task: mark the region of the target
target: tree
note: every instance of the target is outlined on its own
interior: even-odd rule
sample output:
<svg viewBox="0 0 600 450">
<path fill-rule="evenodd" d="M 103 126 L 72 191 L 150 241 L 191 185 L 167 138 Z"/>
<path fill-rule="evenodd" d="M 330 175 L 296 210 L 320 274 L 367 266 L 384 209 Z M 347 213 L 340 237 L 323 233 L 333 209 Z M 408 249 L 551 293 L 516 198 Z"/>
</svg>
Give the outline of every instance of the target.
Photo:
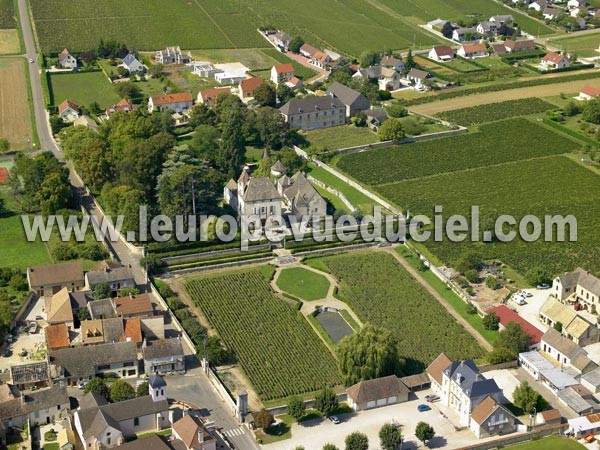
<svg viewBox="0 0 600 450">
<path fill-rule="evenodd" d="M 541 283 L 548 282 L 552 279 L 552 276 L 548 270 L 543 267 L 534 267 L 528 271 L 525 275 L 526 281 L 532 285 L 536 285 Z"/>
<path fill-rule="evenodd" d="M 398 350 L 398 343 L 389 330 L 372 324 L 367 324 L 357 333 L 348 336 L 341 340 L 337 348 L 338 363 L 344 384 L 349 386 L 363 380 L 367 380 L 399 373 L 400 361 Z"/>
<path fill-rule="evenodd" d="M 298 54 L 300 51 L 300 49 L 305 42 L 304 41 L 302 37 L 298 36 L 292 38 L 288 46 L 288 50 L 293 53 Z"/>
<path fill-rule="evenodd" d="M 479 274 L 477 270 L 473 269 L 468 269 L 464 274 L 466 279 L 471 283 L 475 283 L 479 281 Z"/>
<path fill-rule="evenodd" d="M 498 330 L 499 328 L 499 319 L 495 312 L 490 312 L 490 313 L 486 315 L 483 319 L 483 325 L 486 330 Z"/>
<path fill-rule="evenodd" d="M 213 126 L 201 124 L 195 130 L 192 140 L 189 145 L 197 157 L 203 160 L 207 160 L 212 164 L 214 161 L 214 149 L 218 147 L 219 143 L 220 135 L 219 131 Z"/>
<path fill-rule="evenodd" d="M 196 127 L 200 125 L 207 125 L 214 126 L 217 119 L 215 111 L 209 108 L 206 104 L 201 103 L 196 105 L 191 109 L 189 122 L 191 126 Z"/>
<path fill-rule="evenodd" d="M 223 343 L 218 337 L 214 336 L 210 336 L 206 341 L 206 351 L 207 357 L 211 364 L 218 366 L 234 362 L 235 358 L 233 352 L 224 347 Z"/>
<path fill-rule="evenodd" d="M 600 99 L 592 100 L 585 103 L 582 109 L 582 119 L 588 122 L 596 124 L 600 124 Z"/>
<path fill-rule="evenodd" d="M 95 377 L 88 381 L 85 387 L 84 392 L 86 394 L 90 392 L 97 394 L 103 397 L 108 400 L 110 397 L 110 392 L 108 387 L 104 380 L 98 377 Z"/>
<path fill-rule="evenodd" d="M 125 380 L 119 379 L 110 386 L 110 398 L 115 402 L 119 402 L 132 399 L 136 397 L 136 390 L 128 383 Z"/>
<path fill-rule="evenodd" d="M 140 90 L 133 82 L 129 81 L 124 82 L 116 83 L 115 88 L 117 95 L 122 98 L 131 99 L 140 96 Z"/>
<path fill-rule="evenodd" d="M 560 333 L 562 332 L 563 326 L 562 322 L 558 321 L 554 323 L 553 328 Z"/>
<path fill-rule="evenodd" d="M 518 407 L 522 409 L 525 413 L 529 414 L 533 413 L 534 409 L 538 411 L 542 411 L 547 408 L 548 402 L 536 391 L 530 386 L 527 381 L 522 381 L 520 385 L 513 391 L 513 403 Z"/>
<path fill-rule="evenodd" d="M 417 66 L 414 60 L 414 59 L 411 48 L 410 50 L 409 48 L 406 58 L 405 63 L 405 70 L 407 73 L 411 69 Z"/>
<path fill-rule="evenodd" d="M 162 64 L 151 64 L 148 70 L 149 77 L 150 76 L 153 78 L 159 78 L 162 76 L 164 67 Z"/>
<path fill-rule="evenodd" d="M 401 433 L 399 427 L 391 423 L 385 423 L 381 428 L 379 432 L 380 443 L 383 450 L 396 450 L 401 443 L 402 439 Z"/>
<path fill-rule="evenodd" d="M 245 160 L 245 139 L 243 134 L 244 116 L 241 106 L 228 109 L 223 114 L 221 121 L 222 136 L 219 147 L 215 156 L 215 162 L 218 169 L 229 177 L 234 178 L 240 173 L 243 164 Z"/>
<path fill-rule="evenodd" d="M 452 22 L 446 21 L 448 22 L 445 22 L 441 30 L 442 35 L 447 39 L 451 39 L 453 34 L 454 29 L 451 23 Z"/>
<path fill-rule="evenodd" d="M 51 172 L 44 180 L 40 186 L 37 196 L 37 200 L 40 210 L 43 215 L 49 215 L 54 214 L 59 210 L 68 208 L 72 204 L 73 194 L 67 174 L 59 172 Z"/>
<path fill-rule="evenodd" d="M 111 293 L 111 290 L 109 284 L 105 282 L 100 283 L 94 287 L 94 298 L 98 300 L 99 299 L 109 298 Z"/>
<path fill-rule="evenodd" d="M 370 51 L 366 51 L 361 54 L 359 61 L 361 68 L 365 68 L 379 64 L 380 60 L 381 60 L 381 56 L 379 53 Z"/>
<path fill-rule="evenodd" d="M 297 396 L 293 396 L 288 399 L 287 404 L 287 411 L 289 415 L 298 421 L 300 419 L 305 415 L 306 408 L 302 399 Z"/>
<path fill-rule="evenodd" d="M 7 138 L 0 138 L 0 153 L 4 153 L 7 152 L 10 148 L 10 144 Z"/>
<path fill-rule="evenodd" d="M 125 77 L 129 75 L 129 70 L 124 67 L 120 66 L 117 68 L 117 72 L 120 77 Z"/>
<path fill-rule="evenodd" d="M 276 104 L 276 91 L 274 85 L 269 82 L 263 81 L 254 91 L 254 100 L 261 106 L 269 106 L 274 107 Z"/>
<path fill-rule="evenodd" d="M 295 97 L 295 93 L 292 88 L 290 88 L 287 84 L 283 83 L 279 83 L 277 86 L 276 91 L 276 95 L 279 102 L 279 103 L 284 104 L 288 102 L 291 99 Z"/>
<path fill-rule="evenodd" d="M 415 431 L 415 434 L 418 439 L 425 444 L 426 442 L 431 440 L 435 436 L 435 432 L 432 426 L 425 422 L 422 421 L 417 424 Z"/>
<path fill-rule="evenodd" d="M 326 443 L 322 448 L 322 450 L 340 450 L 335 445 L 330 443 Z"/>
<path fill-rule="evenodd" d="M 495 276 L 489 274 L 486 278 L 485 283 L 488 288 L 494 290 L 498 289 L 500 286 L 500 284 Z"/>
<path fill-rule="evenodd" d="M 79 321 L 87 320 L 91 319 L 91 317 L 88 309 L 86 308 L 88 307 L 82 307 L 84 308 L 80 308 L 77 313 L 77 317 Z"/>
<path fill-rule="evenodd" d="M 494 349 L 487 355 L 487 359 L 490 364 L 496 364 L 509 361 L 516 359 L 519 353 L 528 350 L 530 343 L 530 336 L 522 329 L 521 325 L 514 322 L 510 322 L 506 326 L 500 333 L 494 344 Z"/>
<path fill-rule="evenodd" d="M 358 432 L 354 432 L 350 434 L 345 438 L 345 450 L 368 450 L 369 447 L 368 438 L 364 433 Z"/>
<path fill-rule="evenodd" d="M 254 422 L 257 427 L 263 429 L 263 430 L 269 428 L 274 422 L 274 416 L 265 409 L 263 407 L 261 410 L 254 414 Z"/>
<path fill-rule="evenodd" d="M 146 380 L 137 386 L 136 391 L 136 395 L 137 397 L 141 397 L 145 396 L 149 394 L 149 384 Z"/>
<path fill-rule="evenodd" d="M 380 141 L 399 141 L 405 138 L 405 133 L 403 128 L 402 123 L 399 119 L 393 118 L 388 118 L 380 127 L 378 133 Z"/>
<path fill-rule="evenodd" d="M 397 101 L 393 101 L 386 109 L 387 114 L 389 117 L 396 118 L 400 118 L 408 116 L 408 110 Z"/>
<path fill-rule="evenodd" d="M 325 387 L 315 396 L 314 404 L 314 408 L 320 412 L 325 416 L 329 416 L 338 408 L 339 404 L 338 398 L 335 393 L 331 388 Z"/>
<path fill-rule="evenodd" d="M 572 100 L 567 104 L 563 107 L 563 111 L 567 117 L 568 115 L 569 117 L 574 116 L 580 113 L 582 109 L 579 103 L 576 102 Z"/>
<path fill-rule="evenodd" d="M 285 120 L 278 110 L 268 107 L 263 107 L 256 110 L 254 127 L 255 125 L 261 141 L 267 149 L 278 149 L 287 144 L 289 140 L 289 124 Z"/>
</svg>

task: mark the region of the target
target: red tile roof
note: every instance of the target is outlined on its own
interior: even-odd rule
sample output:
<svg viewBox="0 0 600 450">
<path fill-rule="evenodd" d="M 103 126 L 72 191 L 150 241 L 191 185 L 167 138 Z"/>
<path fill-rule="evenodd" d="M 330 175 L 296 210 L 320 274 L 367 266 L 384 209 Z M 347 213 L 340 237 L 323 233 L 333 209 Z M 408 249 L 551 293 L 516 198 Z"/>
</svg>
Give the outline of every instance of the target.
<svg viewBox="0 0 600 450">
<path fill-rule="evenodd" d="M 247 93 L 248 94 L 253 95 L 254 92 L 256 88 L 262 84 L 264 80 L 262 78 L 258 77 L 253 77 L 251 78 L 242 80 L 240 83 L 240 89 L 241 89 L 243 93 Z"/>
<path fill-rule="evenodd" d="M 585 94 L 592 97 L 600 97 L 600 89 L 594 87 L 589 85 L 586 85 L 585 87 L 581 89 L 580 94 Z"/>
<path fill-rule="evenodd" d="M 118 315 L 126 315 L 146 313 L 149 315 L 153 315 L 153 307 L 148 294 L 138 294 L 140 295 L 120 297 L 113 300 Z"/>
<path fill-rule="evenodd" d="M 485 53 L 487 52 L 487 48 L 482 44 L 465 44 L 461 47 L 463 48 L 465 53 L 467 54 L 484 52 Z"/>
<path fill-rule="evenodd" d="M 286 63 L 282 64 L 278 64 L 274 66 L 277 73 L 293 73 L 294 71 L 293 65 L 290 63 Z"/>
<path fill-rule="evenodd" d="M 46 330 L 47 347 L 50 349 L 56 349 L 68 347 L 70 345 L 68 329 L 65 323 L 60 324 L 52 325 L 46 327 L 45 332 Z"/>
<path fill-rule="evenodd" d="M 138 317 L 134 318 L 128 319 L 125 322 L 124 335 L 122 339 L 123 342 L 130 341 L 138 343 L 141 343 L 143 340 L 141 328 L 141 319 Z"/>
<path fill-rule="evenodd" d="M 434 49 L 434 50 L 438 56 L 453 56 L 453 51 L 451 47 L 449 46 L 437 46 L 432 48 Z"/>
<path fill-rule="evenodd" d="M 217 87 L 201 90 L 199 94 L 199 99 L 201 96 L 203 104 L 208 102 L 212 103 L 217 97 L 221 93 L 231 93 L 231 89 L 227 87 Z"/>
<path fill-rule="evenodd" d="M 542 59 L 542 61 L 548 61 L 554 64 L 558 64 L 564 60 L 565 58 L 564 56 L 555 52 L 548 52 Z"/>
<path fill-rule="evenodd" d="M 177 93 L 167 94 L 159 96 L 152 96 L 152 101 L 154 105 L 160 105 L 177 103 L 186 102 L 193 102 L 193 98 L 191 93 L 186 92 L 184 93 Z"/>
<path fill-rule="evenodd" d="M 523 330 L 530 335 L 530 345 L 534 345 L 540 342 L 544 333 L 532 324 L 504 305 L 500 305 L 487 311 L 488 314 L 494 312 L 498 317 L 501 325 L 506 326 L 512 322 L 520 324 Z"/>
<path fill-rule="evenodd" d="M 68 100 L 64 100 L 60 105 L 59 103 L 58 110 L 59 114 L 63 114 L 62 113 L 69 108 L 70 108 L 76 112 L 79 113 L 79 107 L 75 104 L 72 102 Z"/>
</svg>

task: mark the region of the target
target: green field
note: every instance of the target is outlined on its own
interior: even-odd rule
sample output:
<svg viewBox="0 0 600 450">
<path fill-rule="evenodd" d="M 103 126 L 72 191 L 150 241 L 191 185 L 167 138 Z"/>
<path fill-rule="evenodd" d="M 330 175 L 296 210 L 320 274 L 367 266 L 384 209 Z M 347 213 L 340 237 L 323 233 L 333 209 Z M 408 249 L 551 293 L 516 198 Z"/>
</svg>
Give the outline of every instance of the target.
<svg viewBox="0 0 600 450">
<path fill-rule="evenodd" d="M 311 301 L 325 298 L 331 285 L 325 276 L 303 268 L 289 268 L 283 270 L 280 274 L 276 282 L 278 287 L 285 292 L 290 294 L 303 300 Z"/>
<path fill-rule="evenodd" d="M 119 97 L 114 90 L 113 86 L 107 79 L 101 71 L 94 72 L 69 73 L 53 74 L 50 77 L 50 86 L 54 103 L 57 106 L 66 99 L 70 100 L 79 106 L 87 107 L 96 100 L 102 108 L 111 105 L 119 101 Z"/>
<path fill-rule="evenodd" d="M 479 126 L 479 132 L 472 132 L 452 137 L 387 147 L 364 152 L 342 155 L 335 163 L 338 168 L 363 183 L 370 185 L 379 185 L 444 173 L 493 165 L 513 161 L 569 152 L 581 148 L 579 144 L 529 120 L 512 119 Z"/>
<path fill-rule="evenodd" d="M 0 0 L 0 29 L 9 29 L 17 27 L 16 15 L 15 6 L 16 2 L 13 0 Z"/>
<path fill-rule="evenodd" d="M 588 34 L 572 37 L 566 37 L 549 41 L 549 44 L 554 46 L 566 52 L 575 52 L 582 57 L 598 57 L 600 54 L 596 51 L 600 46 L 600 33 L 596 33 L 594 34 Z"/>
<path fill-rule="evenodd" d="M 436 116 L 444 120 L 466 126 L 474 125 L 519 116 L 543 112 L 549 109 L 555 108 L 555 106 L 543 100 L 536 98 L 526 98 L 517 100 L 509 100 L 504 102 L 480 105 L 468 108 L 465 108 L 443 112 Z"/>
<path fill-rule="evenodd" d="M 437 300 L 430 295 L 398 262 L 393 256 L 385 253 L 369 251 L 337 255 L 309 261 L 309 265 L 321 262 L 340 282 L 338 294 L 352 309 L 364 324 L 369 322 L 389 329 L 399 342 L 399 354 L 407 360 L 405 373 L 419 373 L 443 351 L 452 359 L 477 358 L 483 356 L 484 351 L 470 334 L 455 321 Z"/>
<path fill-rule="evenodd" d="M 555 436 L 544 438 L 538 440 L 516 445 L 508 447 L 504 447 L 510 450 L 583 450 L 587 447 L 571 439 Z"/>
<path fill-rule="evenodd" d="M 356 127 L 352 125 L 326 128 L 307 132 L 304 135 L 307 142 L 307 146 L 316 146 L 330 150 L 334 150 L 356 146 L 370 144 L 378 142 L 379 140 L 376 134 L 366 127 Z"/>
<path fill-rule="evenodd" d="M 194 278 L 186 282 L 185 286 L 191 297 L 206 316 L 227 346 L 235 352 L 236 357 L 260 398 L 265 401 L 316 391 L 327 385 L 331 386 L 339 384 L 340 378 L 334 358 L 310 327 L 307 322 L 291 303 L 276 296 L 269 285 L 269 280 L 263 271 L 255 269 Z"/>
</svg>

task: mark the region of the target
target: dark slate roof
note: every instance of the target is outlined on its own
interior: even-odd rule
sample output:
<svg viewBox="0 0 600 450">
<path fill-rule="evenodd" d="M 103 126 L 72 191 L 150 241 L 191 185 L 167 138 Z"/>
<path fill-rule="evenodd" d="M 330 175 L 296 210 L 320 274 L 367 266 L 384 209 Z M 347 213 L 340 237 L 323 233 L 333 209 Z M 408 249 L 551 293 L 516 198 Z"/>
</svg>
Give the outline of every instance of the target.
<svg viewBox="0 0 600 450">
<path fill-rule="evenodd" d="M 148 341 L 145 347 L 143 347 L 142 351 L 144 359 L 157 359 L 180 355 L 184 355 L 183 347 L 180 339 L 173 338 L 171 339 L 167 339 L 151 341 Z"/>
<path fill-rule="evenodd" d="M 368 109 L 371 105 L 368 99 L 364 95 L 359 92 L 344 85 L 338 82 L 334 82 L 327 91 L 327 95 L 332 95 L 342 101 L 345 105 L 358 106 L 364 109 Z"/>
<path fill-rule="evenodd" d="M 98 394 L 93 392 L 88 392 L 79 402 L 79 410 L 83 410 L 95 407 L 99 407 L 108 403 L 108 401 L 102 396 Z"/>
<path fill-rule="evenodd" d="M 146 438 L 138 439 L 112 448 L 115 450 L 170 450 L 173 448 L 170 444 L 166 437 L 155 435 Z"/>
<path fill-rule="evenodd" d="M 51 388 L 45 389 L 32 392 L 24 395 L 25 406 L 28 413 L 57 407 L 57 405 L 65 405 L 69 406 L 70 402 L 66 387 L 57 385 L 53 385 Z"/>
<path fill-rule="evenodd" d="M 101 283 L 105 282 L 110 284 L 111 283 L 124 280 L 133 280 L 134 278 L 132 270 L 128 267 L 119 267 L 119 268 L 97 271 L 89 271 L 86 275 L 90 286 L 94 286 Z"/>
<path fill-rule="evenodd" d="M 102 319 L 102 325 L 104 337 L 104 341 L 107 343 L 112 342 L 120 342 L 124 335 L 123 319 L 121 318 Z"/>
<path fill-rule="evenodd" d="M 251 178 L 243 195 L 243 199 L 247 202 L 271 200 L 280 200 L 281 196 L 271 181 L 268 177 L 262 177 L 258 178 Z"/>
<path fill-rule="evenodd" d="M 86 377 L 95 374 L 95 370 L 98 365 L 120 362 L 137 361 L 137 347 L 135 342 L 126 342 L 122 343 L 109 343 L 96 345 L 55 350 L 50 352 L 50 362 L 63 368 L 66 372 L 67 376 L 78 377 Z"/>
<path fill-rule="evenodd" d="M 90 312 L 92 319 L 113 318 L 117 316 L 112 300 L 107 298 L 88 302 L 88 308 Z"/>
<path fill-rule="evenodd" d="M 430 76 L 429 72 L 422 70 L 414 68 L 412 68 L 406 77 L 410 78 L 414 78 L 423 80 L 429 77 Z"/>
<path fill-rule="evenodd" d="M 303 113 L 323 111 L 334 109 L 343 108 L 344 104 L 339 99 L 328 96 L 316 97 L 309 97 L 302 99 L 292 99 L 280 108 L 280 112 L 286 115 L 293 115 Z"/>
<path fill-rule="evenodd" d="M 480 397 L 486 395 L 491 395 L 501 391 L 493 379 L 486 379 L 480 373 L 474 361 L 470 360 L 454 361 L 444 370 L 444 374 L 459 384 L 462 391 L 470 398 Z"/>
<path fill-rule="evenodd" d="M 72 309 L 78 309 L 87 307 L 87 303 L 92 298 L 87 296 L 91 293 L 84 291 L 76 291 L 74 292 L 70 292 L 69 295 L 71 301 L 71 305 Z"/>
<path fill-rule="evenodd" d="M 167 385 L 163 377 L 159 375 L 156 374 L 151 377 L 148 379 L 149 386 L 155 389 L 157 388 L 164 387 Z"/>
<path fill-rule="evenodd" d="M 136 417 L 167 411 L 169 408 L 167 400 L 163 400 L 155 402 L 150 395 L 139 397 L 124 401 L 115 403 L 110 403 L 100 407 L 101 411 L 118 422 Z"/>
</svg>

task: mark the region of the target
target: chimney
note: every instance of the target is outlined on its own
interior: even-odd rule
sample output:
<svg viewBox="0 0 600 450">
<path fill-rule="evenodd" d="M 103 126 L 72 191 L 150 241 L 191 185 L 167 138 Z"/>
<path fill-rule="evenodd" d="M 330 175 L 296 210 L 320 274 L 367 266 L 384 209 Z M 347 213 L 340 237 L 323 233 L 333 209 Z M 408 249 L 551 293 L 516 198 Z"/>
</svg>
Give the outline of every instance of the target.
<svg viewBox="0 0 600 450">
<path fill-rule="evenodd" d="M 198 439 L 199 443 L 203 443 L 204 441 L 204 433 L 202 428 L 200 426 L 198 429 Z"/>
</svg>

